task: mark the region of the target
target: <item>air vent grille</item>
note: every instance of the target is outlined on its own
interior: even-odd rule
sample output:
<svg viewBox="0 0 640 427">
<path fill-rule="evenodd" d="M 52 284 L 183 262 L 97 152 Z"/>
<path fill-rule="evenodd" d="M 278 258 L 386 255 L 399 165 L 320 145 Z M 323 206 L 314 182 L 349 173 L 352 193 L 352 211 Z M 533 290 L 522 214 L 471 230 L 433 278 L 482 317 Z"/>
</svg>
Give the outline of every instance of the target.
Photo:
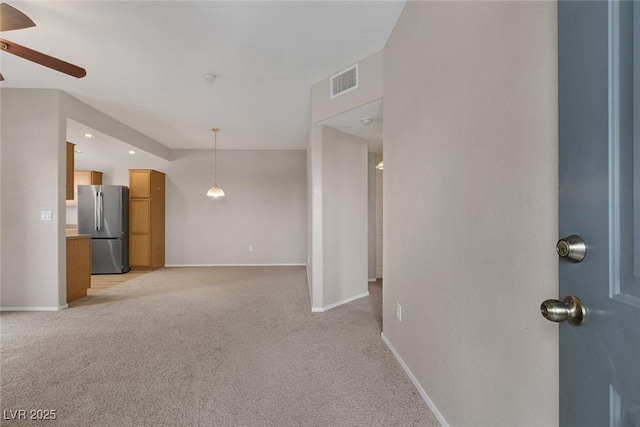
<svg viewBox="0 0 640 427">
<path fill-rule="evenodd" d="M 330 98 L 334 98 L 347 92 L 358 88 L 358 64 L 355 64 L 347 69 L 338 73 L 330 78 Z"/>
</svg>

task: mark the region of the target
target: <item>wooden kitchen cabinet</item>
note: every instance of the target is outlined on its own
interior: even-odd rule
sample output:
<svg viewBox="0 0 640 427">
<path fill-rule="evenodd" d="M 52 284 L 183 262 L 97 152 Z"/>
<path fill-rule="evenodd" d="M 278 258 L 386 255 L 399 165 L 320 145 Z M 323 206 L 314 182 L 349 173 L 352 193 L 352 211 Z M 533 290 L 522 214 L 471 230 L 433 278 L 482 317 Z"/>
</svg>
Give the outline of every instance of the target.
<svg viewBox="0 0 640 427">
<path fill-rule="evenodd" d="M 66 144 L 66 200 L 73 200 L 74 194 L 74 170 L 75 166 L 74 159 L 74 152 L 75 144 L 68 142 Z"/>
<path fill-rule="evenodd" d="M 66 247 L 67 290 L 67 302 L 69 302 L 87 295 L 87 289 L 91 287 L 91 240 L 90 235 L 79 236 L 78 234 L 73 236 L 67 236 Z"/>
<path fill-rule="evenodd" d="M 74 171 L 74 192 L 72 200 L 67 200 L 67 206 L 73 206 L 77 205 L 78 185 L 102 185 L 103 179 L 103 173 L 96 171 Z"/>
<path fill-rule="evenodd" d="M 129 263 L 132 269 L 155 269 L 163 267 L 165 263 L 165 174 L 154 170 L 146 169 L 131 169 L 129 173 Z"/>
</svg>

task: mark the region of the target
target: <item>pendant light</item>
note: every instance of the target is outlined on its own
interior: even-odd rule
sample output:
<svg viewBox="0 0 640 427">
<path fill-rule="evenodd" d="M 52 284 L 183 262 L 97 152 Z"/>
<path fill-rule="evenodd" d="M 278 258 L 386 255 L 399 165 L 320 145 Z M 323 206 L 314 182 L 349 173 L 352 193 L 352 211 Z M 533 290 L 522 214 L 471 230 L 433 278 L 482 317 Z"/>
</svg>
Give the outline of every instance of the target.
<svg viewBox="0 0 640 427">
<path fill-rule="evenodd" d="M 220 198 L 225 196 L 224 192 L 221 188 L 217 186 L 217 133 L 221 130 L 217 128 L 211 128 L 214 133 L 214 183 L 212 187 L 207 191 L 207 196 L 211 197 L 215 199 Z"/>
<path fill-rule="evenodd" d="M 380 161 L 376 164 L 375 168 L 379 170 L 383 170 L 383 162 L 382 160 Z"/>
</svg>

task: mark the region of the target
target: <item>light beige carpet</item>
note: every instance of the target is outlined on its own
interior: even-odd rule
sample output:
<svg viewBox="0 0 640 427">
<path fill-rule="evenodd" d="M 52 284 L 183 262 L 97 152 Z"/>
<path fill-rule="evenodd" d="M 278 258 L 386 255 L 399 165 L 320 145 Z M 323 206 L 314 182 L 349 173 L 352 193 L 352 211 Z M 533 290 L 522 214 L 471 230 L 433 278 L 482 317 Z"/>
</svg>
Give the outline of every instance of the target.
<svg viewBox="0 0 640 427">
<path fill-rule="evenodd" d="M 69 309 L 52 313 L 3 312 L 0 316 L 0 409 L 4 419 L 10 410 L 56 410 L 56 420 L 41 425 L 76 426 L 438 426 L 437 421 L 381 339 L 381 286 L 371 286 L 371 296 L 323 313 L 311 314 L 304 267 L 220 268 L 171 268 L 159 270 L 71 303 Z M 2 425 L 40 425 L 32 421 L 3 421 Z"/>
</svg>

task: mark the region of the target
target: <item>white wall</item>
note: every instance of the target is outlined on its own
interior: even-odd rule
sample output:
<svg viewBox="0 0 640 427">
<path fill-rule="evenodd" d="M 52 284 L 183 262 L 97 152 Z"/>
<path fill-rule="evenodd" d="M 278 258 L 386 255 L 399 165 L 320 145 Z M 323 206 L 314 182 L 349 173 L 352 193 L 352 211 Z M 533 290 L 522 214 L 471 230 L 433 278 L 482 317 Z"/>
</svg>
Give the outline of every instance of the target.
<svg viewBox="0 0 640 427">
<path fill-rule="evenodd" d="M 53 90 L 29 90 L 1 89 L 2 108 L 0 145 L 1 149 L 1 197 L 2 267 L 0 275 L 0 305 L 3 310 L 24 308 L 54 310 L 66 306 L 66 268 L 64 224 L 64 201 L 66 193 L 66 149 L 63 123 L 60 118 L 60 92 Z M 40 221 L 40 210 L 51 210 L 53 221 Z"/>
<path fill-rule="evenodd" d="M 367 140 L 341 132 L 323 125 L 322 132 L 322 166 L 324 290 L 323 302 L 325 307 L 368 294 L 368 220 Z"/>
<path fill-rule="evenodd" d="M 385 48 L 384 149 L 384 335 L 451 426 L 554 426 L 558 424 L 558 327 L 540 317 L 539 302 L 558 294 L 557 259 L 554 249 L 557 233 L 557 5 L 553 2 L 408 2 Z M 396 303 L 402 304 L 402 322 L 396 320 Z"/>
</svg>

